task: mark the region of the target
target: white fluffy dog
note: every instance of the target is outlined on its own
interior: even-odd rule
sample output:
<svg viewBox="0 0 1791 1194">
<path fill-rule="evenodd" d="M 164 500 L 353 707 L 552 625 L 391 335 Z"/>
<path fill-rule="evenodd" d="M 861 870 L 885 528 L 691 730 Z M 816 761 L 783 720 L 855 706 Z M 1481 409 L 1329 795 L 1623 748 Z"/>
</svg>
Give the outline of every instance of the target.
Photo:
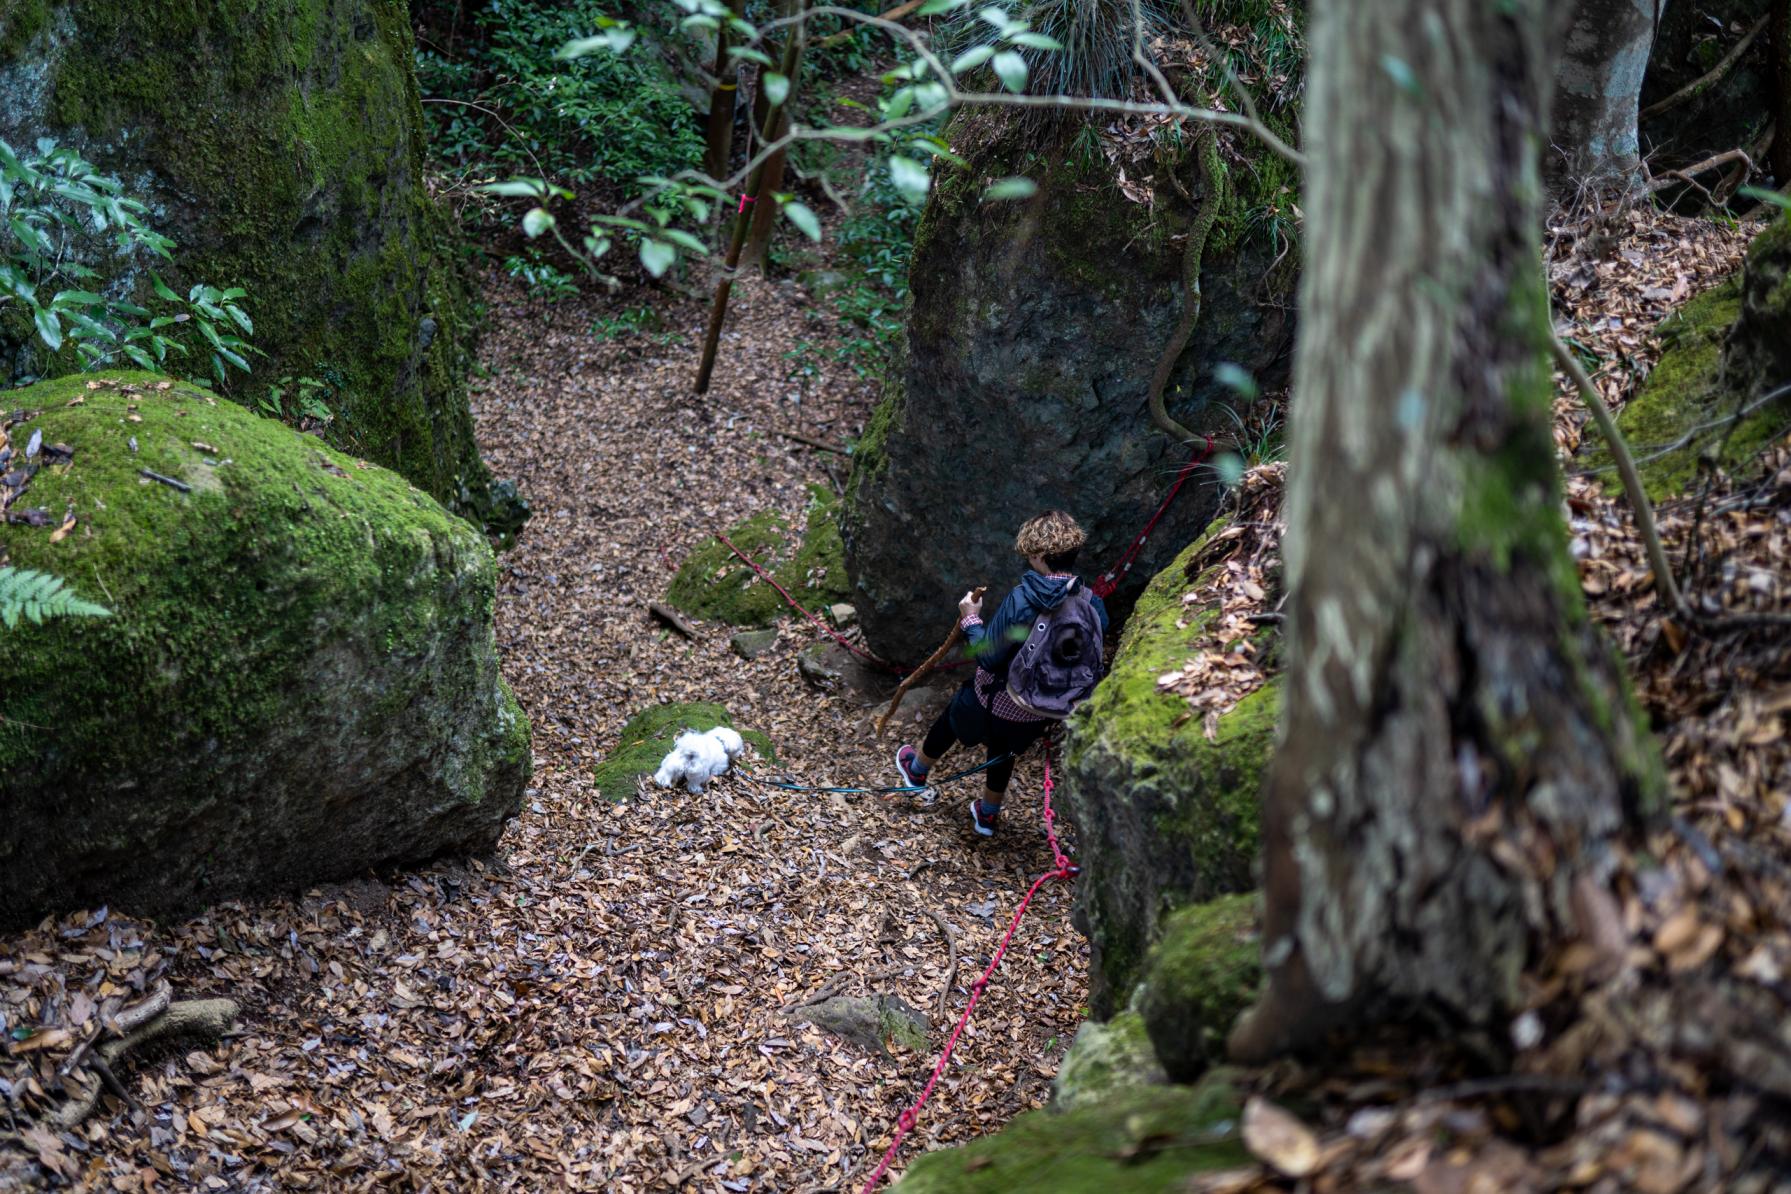
<svg viewBox="0 0 1791 1194">
<path fill-rule="evenodd" d="M 738 732 L 726 726 L 717 726 L 708 731 L 709 736 L 713 737 L 722 747 L 730 761 L 739 755 L 744 747 L 744 740 Z"/>
<path fill-rule="evenodd" d="M 686 730 L 678 736 L 653 777 L 660 787 L 673 787 L 681 780 L 691 794 L 702 794 L 709 781 L 728 770 L 731 760 L 743 747 L 743 741 L 738 733 L 724 726 L 705 732 Z"/>
</svg>

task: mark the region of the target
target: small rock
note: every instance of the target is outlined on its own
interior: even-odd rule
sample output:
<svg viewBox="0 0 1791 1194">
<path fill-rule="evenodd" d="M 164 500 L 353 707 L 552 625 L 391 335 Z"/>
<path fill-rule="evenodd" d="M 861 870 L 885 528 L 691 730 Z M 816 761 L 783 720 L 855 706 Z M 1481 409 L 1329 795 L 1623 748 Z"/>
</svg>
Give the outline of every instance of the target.
<svg viewBox="0 0 1791 1194">
<path fill-rule="evenodd" d="M 843 653 L 831 642 L 819 642 L 804 650 L 798 657 L 798 669 L 803 678 L 812 686 L 826 692 L 837 691 L 844 681 Z"/>
<path fill-rule="evenodd" d="M 837 603 L 829 606 L 829 612 L 836 625 L 842 629 L 853 625 L 856 620 L 856 610 L 853 605 L 846 603 Z"/>
<path fill-rule="evenodd" d="M 741 631 L 735 634 L 730 641 L 731 648 L 744 659 L 755 659 L 773 647 L 777 640 L 778 634 L 775 629 L 769 629 Z"/>
<path fill-rule="evenodd" d="M 843 272 L 832 270 L 817 270 L 806 272 L 800 276 L 800 282 L 813 296 L 817 298 L 832 292 L 849 288 L 852 280 Z"/>
</svg>

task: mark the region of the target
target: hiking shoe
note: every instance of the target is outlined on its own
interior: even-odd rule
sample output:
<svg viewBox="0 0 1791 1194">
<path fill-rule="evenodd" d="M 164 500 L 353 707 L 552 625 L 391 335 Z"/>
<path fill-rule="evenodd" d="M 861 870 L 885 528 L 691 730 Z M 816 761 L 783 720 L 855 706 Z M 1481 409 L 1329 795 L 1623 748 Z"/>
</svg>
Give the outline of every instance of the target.
<svg viewBox="0 0 1791 1194">
<path fill-rule="evenodd" d="M 928 786 L 927 771 L 919 771 L 913 770 L 919 762 L 919 754 L 915 747 L 904 743 L 896 753 L 895 760 L 901 784 L 910 787 L 923 788 Z"/>
<path fill-rule="evenodd" d="M 971 801 L 970 810 L 975 831 L 980 835 L 987 837 L 995 837 L 1001 806 L 990 804 L 980 798 Z"/>
</svg>

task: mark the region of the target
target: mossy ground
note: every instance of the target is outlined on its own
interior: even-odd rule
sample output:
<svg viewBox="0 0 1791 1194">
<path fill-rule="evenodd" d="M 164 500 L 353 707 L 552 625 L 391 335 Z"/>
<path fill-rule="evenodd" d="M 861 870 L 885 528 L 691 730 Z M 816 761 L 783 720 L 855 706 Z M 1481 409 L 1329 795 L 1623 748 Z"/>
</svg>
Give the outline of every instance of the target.
<svg viewBox="0 0 1791 1194">
<path fill-rule="evenodd" d="M 1226 1074 L 1215 1073 L 1198 1085 L 1131 1090 L 1068 1112 L 1043 1109 L 1019 1116 L 998 1132 L 961 1147 L 931 1152 L 917 1159 L 897 1187 L 904 1194 L 1009 1194 L 1014 1191 L 1051 1191 L 1060 1194 L 1168 1194 L 1185 1189 L 1192 1175 L 1248 1164 L 1251 1159 L 1237 1135 L 1240 1110 L 1237 1095 Z"/>
<path fill-rule="evenodd" d="M 339 5 L 313 0 L 273 6 L 243 0 L 142 4 L 121 0 L 87 0 L 65 8 L 73 31 L 49 49 L 39 37 L 26 52 L 49 58 L 47 110 L 31 116 L 45 132 L 75 140 L 101 168 L 121 175 L 156 208 L 157 225 L 179 242 L 174 261 L 156 266 L 179 292 L 198 281 L 246 288 L 259 356 L 250 379 L 231 379 L 232 395 L 245 403 L 283 375 L 340 381 L 328 437 L 338 447 L 394 469 L 451 507 L 479 521 L 492 512 L 489 478 L 474 445 L 463 380 L 470 361 L 471 303 L 446 222 L 422 184 L 421 114 L 407 9 L 379 0 Z M 28 19 L 44 5 L 34 2 L 17 9 L 34 38 L 47 22 Z M 148 293 L 147 269 L 137 270 L 139 293 Z"/>
<path fill-rule="evenodd" d="M 1191 1081 L 1223 1055 L 1224 1043 L 1234 1019 L 1254 1001 L 1261 978 L 1261 950 L 1256 894 L 1246 892 L 1180 908 L 1167 917 L 1147 959 L 1137 1002 L 1139 1013 L 1165 1070 L 1174 1081 Z"/>
<path fill-rule="evenodd" d="M 730 541 L 757 562 L 802 604 L 822 617 L 828 604 L 849 600 L 849 592 L 839 526 L 839 502 L 827 489 L 814 485 L 800 538 L 790 521 L 770 510 L 755 515 L 726 532 Z M 773 587 L 765 583 L 719 539 L 709 539 L 684 560 L 667 591 L 667 600 L 679 609 L 694 616 L 740 626 L 767 626 L 793 610 Z"/>
<path fill-rule="evenodd" d="M 704 730 L 734 724 L 726 709 L 717 704 L 697 702 L 650 706 L 634 716 L 623 728 L 616 746 L 594 770 L 593 778 L 603 798 L 615 802 L 624 801 L 636 795 L 638 778 L 653 774 L 670 748 L 672 741 L 685 729 Z M 775 750 L 769 738 L 757 731 L 741 730 L 742 736 L 764 761 L 775 760 Z"/>
<path fill-rule="evenodd" d="M 1701 458 L 1714 450 L 1719 467 L 1732 471 L 1743 469 L 1791 426 L 1791 397 L 1759 405 L 1764 394 L 1783 382 L 1775 365 L 1789 355 L 1782 345 L 1791 339 L 1791 215 L 1769 224 L 1751 243 L 1745 270 L 1689 301 L 1658 327 L 1662 355 L 1647 379 L 1617 418 L 1651 499 L 1658 501 L 1684 493 L 1698 474 Z M 1607 448 L 1589 437 L 1586 463 L 1599 472 L 1608 492 L 1622 489 Z"/>
</svg>

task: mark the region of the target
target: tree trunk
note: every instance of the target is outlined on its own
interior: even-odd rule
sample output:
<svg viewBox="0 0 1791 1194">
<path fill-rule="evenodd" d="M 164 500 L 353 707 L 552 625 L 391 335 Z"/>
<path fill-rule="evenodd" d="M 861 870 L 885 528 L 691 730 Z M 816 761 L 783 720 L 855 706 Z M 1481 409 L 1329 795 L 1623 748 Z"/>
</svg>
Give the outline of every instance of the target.
<svg viewBox="0 0 1791 1194">
<path fill-rule="evenodd" d="M 1556 88 L 1551 115 L 1552 145 L 1545 158 L 1545 172 L 1555 195 L 1568 195 L 1585 182 L 1631 190 L 1641 183 L 1638 131 L 1639 99 L 1657 24 L 1667 0 L 1574 0 L 1572 18 L 1554 78 Z"/>
<path fill-rule="evenodd" d="M 1782 0 L 1773 10 L 1771 27 L 1768 32 L 1773 73 L 1774 138 L 1770 151 L 1770 166 L 1776 186 L 1783 189 L 1791 185 L 1791 4 Z"/>
<path fill-rule="evenodd" d="M 1232 1037 L 1234 1054 L 1249 1061 L 1307 1042 L 1343 1015 L 1375 1016 L 1410 1008 L 1486 1025 L 1517 1006 L 1519 973 L 1536 951 L 1578 934 L 1584 918 L 1609 910 L 1605 849 L 1660 792 L 1660 772 L 1613 656 L 1588 622 L 1566 543 L 1550 429 L 1549 318 L 1539 262 L 1537 160 L 1565 3 L 1560 0 L 1317 0 L 1312 4 L 1307 245 L 1295 374 L 1288 540 L 1290 658 L 1281 745 L 1264 793 L 1266 992 Z"/>
</svg>

